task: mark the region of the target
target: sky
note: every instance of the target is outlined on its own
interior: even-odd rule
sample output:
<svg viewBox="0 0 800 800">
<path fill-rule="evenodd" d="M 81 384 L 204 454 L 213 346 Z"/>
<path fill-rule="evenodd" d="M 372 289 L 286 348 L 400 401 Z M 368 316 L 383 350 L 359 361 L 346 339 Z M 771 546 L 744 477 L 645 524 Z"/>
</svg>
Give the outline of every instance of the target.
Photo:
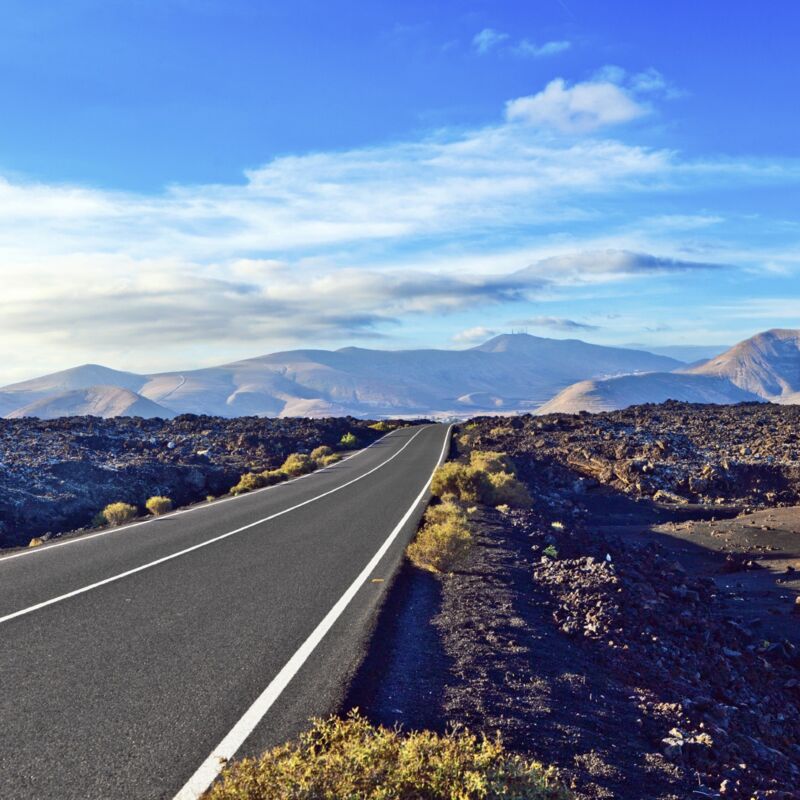
<svg viewBox="0 0 800 800">
<path fill-rule="evenodd" d="M 466 347 L 510 330 L 624 346 L 727 345 L 770 327 L 800 327 L 800 155 L 798 151 L 800 6 L 792 0 L 651 0 L 406 0 L 399 2 L 191 0 L 4 0 L 0 13 L 0 385 L 87 362 L 142 372 L 199 367 L 294 347 Z"/>
</svg>

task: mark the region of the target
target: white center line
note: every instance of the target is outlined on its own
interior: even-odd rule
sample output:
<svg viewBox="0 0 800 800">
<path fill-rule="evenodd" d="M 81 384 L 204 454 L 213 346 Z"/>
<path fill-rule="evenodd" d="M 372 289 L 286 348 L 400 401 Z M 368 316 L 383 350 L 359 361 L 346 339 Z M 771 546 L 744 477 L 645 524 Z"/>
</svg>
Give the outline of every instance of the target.
<svg viewBox="0 0 800 800">
<path fill-rule="evenodd" d="M 371 575 L 426 494 L 431 483 L 436 466 L 419 494 L 401 519 L 366 566 L 299 648 L 230 731 L 214 749 L 174 798 L 174 800 L 197 800 L 211 785 L 226 762 L 232 758 L 278 698 L 327 633 L 344 611 L 361 587 Z M 436 467 L 444 461 L 450 439 L 451 425 L 447 431 Z"/>
<path fill-rule="evenodd" d="M 0 617 L 1 624 L 79 595 L 174 559 L 232 536 L 286 514 L 337 492 L 369 476 L 389 463 L 402 453 L 428 425 L 416 432 L 397 452 L 375 467 L 359 476 L 343 484 L 288 508 L 238 528 L 179 551 L 118 574 L 28 607 Z"/>
</svg>

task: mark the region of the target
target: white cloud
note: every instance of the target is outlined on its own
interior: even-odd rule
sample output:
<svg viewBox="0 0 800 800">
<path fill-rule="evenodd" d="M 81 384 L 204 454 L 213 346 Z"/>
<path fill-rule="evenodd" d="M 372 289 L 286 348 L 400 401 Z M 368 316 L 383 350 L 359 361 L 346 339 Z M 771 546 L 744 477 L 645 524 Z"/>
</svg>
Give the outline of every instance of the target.
<svg viewBox="0 0 800 800">
<path fill-rule="evenodd" d="M 512 48 L 512 52 L 516 55 L 525 58 L 542 58 L 555 55 L 565 51 L 571 47 L 571 43 L 566 40 L 555 40 L 546 42 L 542 45 L 538 45 L 527 39 L 522 39 Z"/>
<path fill-rule="evenodd" d="M 587 133 L 603 127 L 628 122 L 648 114 L 651 110 L 645 105 L 641 104 L 623 88 L 612 82 L 592 81 L 568 85 L 562 77 L 552 81 L 539 93 L 509 101 L 506 107 L 506 116 L 509 121 L 554 129 L 562 133 L 572 134 Z"/>
<path fill-rule="evenodd" d="M 467 344 L 471 344 L 483 342 L 497 335 L 497 331 L 481 326 L 478 326 L 463 330 L 455 334 L 451 339 L 456 343 Z"/>
<path fill-rule="evenodd" d="M 536 316 L 513 320 L 510 324 L 517 326 L 546 328 L 566 332 L 581 331 L 598 330 L 599 326 L 570 319 L 561 317 L 545 316 Z"/>
<path fill-rule="evenodd" d="M 481 55 L 485 55 L 509 38 L 508 33 L 499 32 L 492 28 L 485 28 L 474 36 L 472 41 L 474 49 Z"/>
</svg>

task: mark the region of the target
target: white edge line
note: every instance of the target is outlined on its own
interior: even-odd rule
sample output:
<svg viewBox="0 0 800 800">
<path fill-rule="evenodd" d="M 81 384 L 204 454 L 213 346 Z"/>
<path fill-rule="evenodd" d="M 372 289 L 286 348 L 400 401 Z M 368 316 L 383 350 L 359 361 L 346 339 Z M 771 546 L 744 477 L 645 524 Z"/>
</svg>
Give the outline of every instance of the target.
<svg viewBox="0 0 800 800">
<path fill-rule="evenodd" d="M 236 529 L 217 536 L 171 554 L 80 588 L 0 617 L 0 624 L 63 601 L 161 564 L 217 542 L 291 512 L 343 489 L 370 475 L 390 462 L 404 451 L 419 434 L 429 426 L 421 428 L 393 455 L 370 470 L 355 478 L 330 490 L 290 507 Z"/>
<path fill-rule="evenodd" d="M 447 430 L 439 459 L 436 466 L 420 492 L 402 518 L 366 566 L 299 648 L 273 679 L 266 688 L 175 796 L 173 800 L 197 800 L 212 784 L 228 760 L 232 758 L 341 615 L 386 553 L 426 494 L 432 481 L 435 470 L 444 460 L 450 440 L 451 424 Z"/>
<path fill-rule="evenodd" d="M 172 512 L 125 525 L 112 527 L 93 533 L 76 535 L 63 540 L 24 550 L 4 556 L 0 556 L 0 564 L 25 556 L 31 556 L 47 552 L 68 545 L 77 544 L 91 540 L 98 537 L 116 533 L 123 533 L 137 527 L 160 521 L 184 514 L 219 506 L 224 503 L 239 500 L 271 490 L 277 489 L 308 477 L 330 470 L 364 452 L 401 429 L 396 429 L 385 434 L 367 446 L 341 459 L 335 463 L 314 471 L 271 486 L 264 487 L 245 493 L 228 497 L 222 497 L 213 501 L 196 503 L 187 507 L 177 509 Z"/>
</svg>

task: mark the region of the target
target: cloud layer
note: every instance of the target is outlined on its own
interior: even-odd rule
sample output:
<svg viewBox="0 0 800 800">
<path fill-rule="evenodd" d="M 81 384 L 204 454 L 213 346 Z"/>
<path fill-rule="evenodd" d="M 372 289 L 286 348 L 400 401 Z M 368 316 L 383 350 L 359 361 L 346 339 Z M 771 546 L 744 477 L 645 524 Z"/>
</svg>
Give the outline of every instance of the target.
<svg viewBox="0 0 800 800">
<path fill-rule="evenodd" d="M 645 97 L 665 96 L 671 89 L 653 70 L 633 76 L 608 67 L 603 74 L 576 85 L 557 78 L 538 93 L 508 102 L 506 121 L 472 129 L 442 130 L 414 139 L 348 150 L 281 157 L 250 171 L 239 185 L 173 186 L 156 196 L 0 180 L 0 333 L 6 346 L 3 381 L 81 361 L 106 359 L 118 366 L 146 370 L 203 363 L 306 343 L 329 345 L 394 336 L 404 326 L 508 306 L 520 307 L 519 316 L 532 316 L 524 304 L 547 302 L 561 291 L 714 272 L 734 260 L 754 262 L 759 254 L 681 238 L 724 222 L 705 207 L 678 216 L 658 199 L 702 187 L 798 181 L 797 164 L 724 160 L 690 161 L 671 150 L 638 145 L 591 133 L 648 114 Z M 567 316 L 536 314 L 551 327 L 570 322 Z M 768 263 L 783 266 L 787 257 L 773 247 Z M 439 341 L 475 326 L 457 322 Z"/>
</svg>

